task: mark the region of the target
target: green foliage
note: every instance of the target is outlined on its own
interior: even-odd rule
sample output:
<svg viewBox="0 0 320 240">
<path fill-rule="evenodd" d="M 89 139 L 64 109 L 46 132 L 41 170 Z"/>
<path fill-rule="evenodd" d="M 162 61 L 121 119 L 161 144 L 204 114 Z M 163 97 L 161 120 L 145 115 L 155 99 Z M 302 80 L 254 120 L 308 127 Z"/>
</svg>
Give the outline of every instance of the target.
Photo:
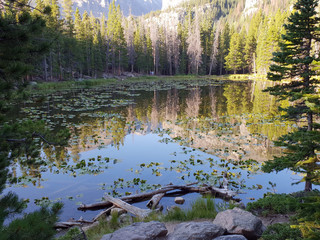
<svg viewBox="0 0 320 240">
<path fill-rule="evenodd" d="M 1 55 L 0 62 L 0 83 L 3 81 L 10 85 L 16 84 L 21 85 L 21 81 L 33 68 L 39 55 L 40 55 L 48 48 L 48 44 L 44 40 L 38 41 L 45 27 L 45 22 L 40 16 L 32 16 L 30 12 L 24 11 L 20 12 L 15 8 L 13 7 L 0 15 L 0 27 L 2 30 L 0 33 L 0 51 Z M 1 94 L 5 94 L 2 91 Z"/>
<path fill-rule="evenodd" d="M 248 203 L 247 206 L 247 210 L 250 211 L 256 211 L 263 214 L 263 215 L 274 214 L 283 214 L 295 212 L 299 209 L 300 209 L 300 204 L 299 199 L 296 198 L 290 195 L 284 194 L 268 194 L 263 198 L 256 200 L 258 201 Z"/>
<path fill-rule="evenodd" d="M 290 224 L 283 224 L 275 223 L 277 224 L 270 225 L 267 229 L 263 234 L 261 238 L 263 240 L 282 240 L 286 239 L 291 240 L 300 240 L 304 239 L 299 229 L 295 229 L 290 226 Z"/>
<path fill-rule="evenodd" d="M 25 206 L 24 202 L 20 200 L 19 199 L 15 194 L 10 192 L 1 198 L 0 199 L 0 226 L 3 226 L 4 221 L 9 217 L 11 217 L 15 214 L 20 213 L 24 210 Z M 1 184 L 1 187 L 3 188 L 3 184 Z M 2 188 L 1 190 L 2 191 L 3 189 Z"/>
<path fill-rule="evenodd" d="M 314 240 L 319 239 L 320 233 L 320 196 L 319 191 L 315 190 L 310 192 L 300 192 L 289 194 L 269 194 L 263 198 L 247 205 L 247 210 L 263 215 L 274 214 L 281 214 L 292 213 L 293 215 L 290 220 L 290 224 L 275 224 L 268 227 L 267 231 L 263 233 L 262 239 L 310 239 Z"/>
<path fill-rule="evenodd" d="M 280 100 L 287 99 L 291 102 L 287 108 L 280 109 L 286 113 L 283 117 L 289 120 L 301 121 L 307 119 L 307 124 L 301 124 L 297 130 L 281 137 L 275 144 L 286 149 L 285 155 L 280 157 L 275 157 L 273 161 L 267 161 L 262 170 L 269 172 L 274 171 L 279 171 L 288 168 L 296 172 L 304 172 L 305 190 L 309 192 L 312 188 L 312 183 L 319 183 L 319 161 L 315 152 L 320 150 L 320 133 L 317 124 L 314 123 L 314 118 L 319 114 L 316 109 L 319 104 L 318 100 L 316 100 L 319 96 L 316 87 L 319 82 L 315 77 L 314 63 L 319 61 L 318 56 L 312 52 L 314 41 L 319 39 L 319 20 L 316 10 L 318 2 L 314 0 L 299 0 L 294 6 L 295 11 L 288 17 L 287 24 L 284 25 L 285 32 L 279 45 L 281 50 L 274 52 L 273 63 L 268 74 L 268 79 L 275 81 L 287 81 L 276 85 L 267 89 L 271 94 L 277 96 Z M 307 100 L 312 98 L 312 104 Z"/>
<path fill-rule="evenodd" d="M 229 52 L 225 59 L 226 61 L 226 69 L 229 71 L 233 71 L 235 74 L 238 70 L 242 70 L 242 69 L 244 66 L 244 58 L 243 54 L 244 50 L 243 48 L 244 46 L 243 42 L 243 38 L 240 34 L 236 33 L 235 33 L 231 36 Z"/>
<path fill-rule="evenodd" d="M 314 191 L 306 193 L 301 196 L 302 201 L 301 205 L 301 209 L 298 213 L 296 217 L 298 221 L 299 224 L 295 225 L 292 226 L 295 228 L 300 229 L 304 238 L 306 239 L 310 239 L 314 240 L 319 239 L 320 235 L 320 195 L 319 191 L 314 190 Z"/>
<path fill-rule="evenodd" d="M 200 198 L 195 201 L 192 205 L 190 210 L 188 210 L 184 211 L 177 207 L 174 208 L 167 213 L 163 218 L 164 221 L 187 221 L 197 219 L 205 218 L 214 219 L 217 214 L 217 213 L 214 201 L 211 197 L 207 196 L 209 197 L 204 198 Z"/>
<path fill-rule="evenodd" d="M 95 227 L 90 229 L 86 232 L 88 239 L 93 240 L 97 240 L 101 239 L 102 236 L 106 234 L 111 233 L 118 229 L 121 225 L 119 223 L 118 214 L 113 214 L 110 221 L 100 221 L 98 226 Z"/>
<path fill-rule="evenodd" d="M 51 238 L 54 236 L 55 232 L 54 228 L 52 227 L 57 220 L 57 216 L 62 206 L 61 204 L 54 204 L 51 209 L 43 207 L 39 210 L 29 214 L 26 214 L 22 219 L 16 219 L 11 222 L 9 226 L 2 227 L 0 237 L 1 240 L 7 240 L 11 239 L 22 240 L 31 240 L 36 238 L 40 240 L 46 240 Z"/>
<path fill-rule="evenodd" d="M 67 233 L 64 235 L 56 239 L 57 240 L 81 240 L 82 238 L 80 237 L 82 233 L 81 232 L 78 227 L 74 227 L 70 229 L 69 229 Z"/>
<path fill-rule="evenodd" d="M 16 214 L 22 213 L 25 206 L 25 202 L 21 200 L 13 193 L 2 194 L 4 188 L 9 174 L 8 167 L 12 160 L 20 158 L 24 160 L 24 164 L 34 164 L 40 155 L 41 143 L 51 144 L 52 141 L 65 145 L 70 135 L 68 130 L 64 130 L 57 133 L 54 137 L 45 126 L 44 122 L 27 120 L 22 122 L 17 121 L 13 122 L 8 119 L 6 115 L 14 101 L 20 102 L 21 97 L 27 97 L 23 90 L 26 86 L 26 81 L 27 75 L 31 73 L 40 58 L 49 48 L 48 41 L 42 38 L 46 27 L 44 18 L 38 14 L 42 9 L 44 14 L 50 14 L 49 8 L 42 6 L 41 1 L 36 2 L 39 8 L 32 13 L 26 2 L 7 1 L 1 3 L 6 5 L 6 9 L 4 12 L 1 5 L 0 24 L 0 86 L 0 169 L 0 239 L 43 239 L 50 239 L 55 233 L 53 226 L 56 221 L 62 205 L 57 203 L 51 207 L 53 208 L 43 207 L 39 210 L 32 213 L 26 214 L 21 218 L 15 219 L 4 227 L 4 222 Z"/>
</svg>

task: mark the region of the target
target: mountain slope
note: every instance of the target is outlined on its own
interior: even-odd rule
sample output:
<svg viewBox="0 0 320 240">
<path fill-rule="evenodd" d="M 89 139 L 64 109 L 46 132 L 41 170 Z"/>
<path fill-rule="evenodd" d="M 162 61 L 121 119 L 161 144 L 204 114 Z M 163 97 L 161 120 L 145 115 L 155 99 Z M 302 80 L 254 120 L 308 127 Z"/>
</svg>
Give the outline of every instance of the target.
<svg viewBox="0 0 320 240">
<path fill-rule="evenodd" d="M 127 16 L 131 13 L 133 15 L 138 16 L 149 13 L 149 12 L 159 10 L 162 8 L 162 0 L 116 0 L 116 4 L 119 4 L 125 16 Z M 74 9 L 79 8 L 81 15 L 86 10 L 89 14 L 91 10 L 94 16 L 99 17 L 104 13 L 107 17 L 109 5 L 113 0 L 74 0 Z M 60 0 L 61 4 L 63 0 Z"/>
</svg>

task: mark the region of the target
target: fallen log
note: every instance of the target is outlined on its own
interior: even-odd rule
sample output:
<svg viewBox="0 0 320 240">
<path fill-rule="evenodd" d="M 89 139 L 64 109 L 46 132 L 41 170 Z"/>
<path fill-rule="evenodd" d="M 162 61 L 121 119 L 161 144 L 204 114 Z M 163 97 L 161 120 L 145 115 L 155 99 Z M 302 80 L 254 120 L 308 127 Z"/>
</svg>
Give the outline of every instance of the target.
<svg viewBox="0 0 320 240">
<path fill-rule="evenodd" d="M 169 185 L 165 186 L 165 187 L 155 190 L 151 192 L 143 193 L 132 195 L 121 197 L 120 199 L 128 203 L 132 203 L 139 202 L 150 199 L 151 198 L 155 195 L 157 194 L 166 193 L 183 186 Z M 87 210 L 98 210 L 100 209 L 112 207 L 112 203 L 111 203 L 107 201 L 103 201 L 105 202 L 101 202 L 92 204 L 83 204 L 78 207 L 78 210 L 86 211 Z M 192 183 L 187 185 L 185 186 L 189 186 L 197 184 L 198 183 Z"/>
<path fill-rule="evenodd" d="M 233 197 L 237 194 L 234 191 L 226 189 L 222 189 L 209 186 L 197 187 L 191 187 L 198 183 L 192 183 L 184 186 L 174 185 L 168 185 L 162 188 L 147 193 L 143 193 L 121 197 L 120 200 L 129 203 L 134 203 L 139 202 L 150 199 L 155 195 L 164 193 L 166 197 L 173 194 L 168 192 L 175 190 L 182 190 L 178 193 L 184 193 L 183 195 L 188 193 L 195 192 L 202 194 L 210 194 L 217 197 L 229 200 L 241 201 L 240 199 Z M 78 210 L 86 211 L 87 210 L 96 210 L 110 207 L 114 204 L 108 201 L 96 203 L 86 205 L 84 204 L 79 207 L 78 206 Z M 177 192 L 174 193 L 177 194 Z"/>
<path fill-rule="evenodd" d="M 159 203 L 161 199 L 165 196 L 165 193 L 159 193 L 161 194 L 157 194 L 153 196 L 147 204 L 146 206 L 151 209 L 155 209 Z"/>
<path fill-rule="evenodd" d="M 108 201 L 112 203 L 114 205 L 129 212 L 138 217 L 142 219 L 146 217 L 150 214 L 151 211 L 149 210 L 142 209 L 131 205 L 119 199 L 114 198 L 108 195 L 107 194 L 104 198 Z"/>
<path fill-rule="evenodd" d="M 69 228 L 75 226 L 81 226 L 82 224 L 83 223 L 75 222 L 59 222 L 55 223 L 54 227 L 57 228 Z"/>
<path fill-rule="evenodd" d="M 109 208 L 100 212 L 100 213 L 93 218 L 93 220 L 94 222 L 98 220 L 102 217 L 110 214 L 111 210 L 115 207 L 113 206 Z"/>
<path fill-rule="evenodd" d="M 78 220 L 74 220 L 73 218 L 67 221 L 63 222 L 56 222 L 54 226 L 56 228 L 69 228 L 75 226 L 82 226 L 84 224 L 93 224 L 94 222 L 95 221 L 90 221 L 84 220 L 82 217 Z"/>
</svg>

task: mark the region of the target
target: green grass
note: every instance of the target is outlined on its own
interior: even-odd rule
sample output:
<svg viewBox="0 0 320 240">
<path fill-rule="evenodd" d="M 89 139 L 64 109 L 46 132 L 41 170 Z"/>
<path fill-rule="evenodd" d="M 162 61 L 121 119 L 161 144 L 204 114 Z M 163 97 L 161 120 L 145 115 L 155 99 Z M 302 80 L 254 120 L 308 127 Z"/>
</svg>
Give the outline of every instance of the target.
<svg viewBox="0 0 320 240">
<path fill-rule="evenodd" d="M 97 226 L 90 229 L 86 232 L 86 235 L 89 240 L 100 240 L 103 235 L 111 233 L 123 226 L 123 225 L 120 224 L 118 220 L 118 216 L 117 213 L 115 214 L 113 214 L 110 221 L 100 221 L 98 226 L 97 224 Z"/>
<path fill-rule="evenodd" d="M 182 210 L 179 208 L 174 208 L 165 215 L 163 216 L 162 220 L 166 222 L 169 221 L 188 221 L 198 219 L 214 219 L 217 214 L 217 212 L 214 201 L 212 198 L 208 197 L 204 198 L 200 198 L 198 199 L 192 204 L 191 209 L 187 210 Z"/>
<path fill-rule="evenodd" d="M 115 83 L 118 81 L 115 79 L 89 79 L 91 80 L 75 81 L 71 81 L 51 82 L 46 82 L 38 83 L 37 85 L 33 86 L 29 86 L 28 90 L 46 91 L 53 91 L 70 89 L 87 88 L 92 87 L 105 85 L 113 83 Z"/>
<path fill-rule="evenodd" d="M 200 198 L 195 201 L 192 205 L 191 210 L 182 210 L 179 208 L 175 208 L 167 213 L 168 214 L 163 214 L 156 211 L 152 213 L 145 219 L 143 219 L 144 222 L 155 221 L 167 222 L 174 221 L 188 221 L 198 219 L 214 219 L 217 213 L 215 206 L 214 200 L 209 197 L 204 198 Z M 100 240 L 103 235 L 113 232 L 121 227 L 128 225 L 129 224 L 120 224 L 117 215 L 113 215 L 110 221 L 100 221 L 98 225 L 90 229 L 86 233 L 86 235 L 89 240 Z M 143 221 L 137 218 L 133 222 L 138 222 Z M 69 238 L 63 238 L 63 240 L 69 240 Z"/>
<path fill-rule="evenodd" d="M 168 81 L 201 80 L 199 79 L 216 80 L 223 81 L 227 80 L 231 80 L 233 81 L 238 80 L 242 81 L 244 80 L 253 79 L 257 80 L 260 79 L 265 80 L 265 76 L 244 74 L 234 74 L 232 75 L 224 75 L 220 76 L 216 75 L 185 75 L 163 76 L 146 76 L 131 78 L 127 78 L 123 80 L 119 80 L 115 78 L 111 79 L 88 79 L 80 81 L 71 80 L 67 81 L 53 82 L 41 82 L 36 85 L 29 86 L 27 89 L 30 92 L 39 91 L 37 92 L 49 93 L 57 91 L 65 90 L 78 89 L 89 88 L 107 85 L 114 84 L 136 83 L 147 82 Z"/>
<path fill-rule="evenodd" d="M 64 235 L 58 238 L 55 239 L 58 240 L 69 240 L 78 239 L 79 239 L 79 240 L 83 238 L 81 238 L 82 234 L 78 227 L 74 227 L 70 229 L 69 229 L 67 233 Z"/>
</svg>

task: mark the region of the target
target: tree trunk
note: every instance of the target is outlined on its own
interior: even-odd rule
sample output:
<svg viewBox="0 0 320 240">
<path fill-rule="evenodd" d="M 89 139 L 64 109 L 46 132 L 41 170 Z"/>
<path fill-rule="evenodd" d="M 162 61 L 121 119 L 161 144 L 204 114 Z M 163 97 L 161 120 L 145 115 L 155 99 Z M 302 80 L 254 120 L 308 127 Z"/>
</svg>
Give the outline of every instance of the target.
<svg viewBox="0 0 320 240">
<path fill-rule="evenodd" d="M 53 61 L 52 50 L 50 50 L 50 81 L 53 81 Z"/>
<path fill-rule="evenodd" d="M 312 183 L 310 179 L 310 173 L 307 173 L 305 184 L 305 190 L 303 191 L 308 192 L 312 191 Z"/>
<path fill-rule="evenodd" d="M 312 173 L 308 172 L 307 173 L 305 184 L 305 191 L 307 192 L 312 190 L 311 174 Z M 308 127 L 307 131 L 312 131 L 313 129 L 313 113 L 308 113 L 307 115 Z M 313 155 L 315 154 L 313 151 Z"/>
<path fill-rule="evenodd" d="M 119 61 L 118 66 L 118 73 L 120 77 L 121 73 L 121 53 L 120 48 L 118 54 L 119 54 L 118 57 L 119 58 L 118 61 Z"/>
<path fill-rule="evenodd" d="M 47 81 L 48 79 L 47 64 L 47 62 L 46 55 L 44 55 L 43 63 L 44 71 L 44 80 Z"/>
</svg>

